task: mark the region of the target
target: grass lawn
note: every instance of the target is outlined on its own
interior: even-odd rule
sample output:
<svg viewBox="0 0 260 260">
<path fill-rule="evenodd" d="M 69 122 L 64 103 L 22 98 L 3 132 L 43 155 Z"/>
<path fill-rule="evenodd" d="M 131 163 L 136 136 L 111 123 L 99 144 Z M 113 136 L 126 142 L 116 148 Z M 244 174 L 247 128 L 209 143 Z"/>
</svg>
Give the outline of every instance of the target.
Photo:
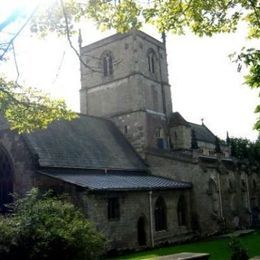
<svg viewBox="0 0 260 260">
<path fill-rule="evenodd" d="M 210 253 L 210 260 L 223 260 L 230 259 L 230 250 L 228 244 L 230 240 L 228 239 L 214 239 L 216 240 L 201 241 L 188 244 L 166 247 L 164 247 L 147 251 L 140 252 L 131 254 L 125 256 L 121 256 L 117 259 L 151 259 L 155 258 L 159 256 L 167 255 L 182 252 L 201 252 Z M 239 239 L 244 247 L 247 248 L 250 257 L 257 255 L 260 255 L 260 230 L 251 234 L 239 237 Z"/>
</svg>

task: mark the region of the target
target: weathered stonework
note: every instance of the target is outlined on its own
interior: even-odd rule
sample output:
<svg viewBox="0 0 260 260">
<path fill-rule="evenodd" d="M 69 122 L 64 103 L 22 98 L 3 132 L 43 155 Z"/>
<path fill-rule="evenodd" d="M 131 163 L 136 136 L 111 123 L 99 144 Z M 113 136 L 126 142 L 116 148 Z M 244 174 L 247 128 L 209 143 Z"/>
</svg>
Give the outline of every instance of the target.
<svg viewBox="0 0 260 260">
<path fill-rule="evenodd" d="M 168 78 L 166 52 L 164 44 L 145 34 L 135 30 L 133 30 L 126 34 L 117 34 L 95 43 L 81 48 L 81 56 L 88 65 L 94 68 L 98 68 L 94 72 L 82 65 L 81 66 L 81 83 L 82 85 L 80 93 L 81 103 L 81 112 L 92 115 L 111 118 L 125 135 L 137 151 L 143 156 L 145 148 L 150 146 L 150 141 L 154 142 L 148 132 L 154 132 L 156 127 L 148 122 L 151 117 L 151 113 L 161 121 L 160 125 L 164 124 L 165 119 L 165 115 L 170 113 L 172 108 Z M 113 74 L 104 76 L 103 63 L 102 56 L 104 52 L 110 53 L 112 62 Z M 154 54 L 153 61 L 153 72 L 149 71 L 147 64 L 148 57 L 151 50 Z"/>
<path fill-rule="evenodd" d="M 145 229 L 147 240 L 147 246 L 152 246 L 152 243 L 157 244 L 176 241 L 176 237 L 183 237 L 191 232 L 190 226 L 179 226 L 177 216 L 177 204 L 179 196 L 183 193 L 189 203 L 189 192 L 181 192 L 157 191 L 152 193 L 152 201 L 151 210 L 149 207 L 149 192 L 139 191 L 141 192 L 122 192 L 111 194 L 112 193 L 98 194 L 86 194 L 86 202 L 88 206 L 88 217 L 97 224 L 98 229 L 100 230 L 109 238 L 108 249 L 116 248 L 125 249 L 131 249 L 139 247 L 137 238 L 138 234 L 137 227 L 137 222 L 140 217 L 144 217 L 145 221 Z M 167 210 L 167 228 L 168 229 L 156 232 L 154 225 L 154 215 L 155 201 L 160 195 L 165 199 Z M 115 196 L 119 197 L 120 203 L 120 218 L 115 220 L 109 220 L 107 217 L 107 198 L 111 196 Z M 150 212 L 152 215 L 152 229 L 154 242 L 151 241 L 151 217 Z M 189 216 L 189 209 L 187 209 L 187 216 Z M 190 223 L 190 219 L 188 219 L 188 223 Z"/>
<path fill-rule="evenodd" d="M 151 152 L 146 155 L 151 171 L 154 174 L 178 180 L 191 181 L 193 185 L 191 200 L 192 216 L 196 216 L 199 224 L 199 228 L 202 232 L 208 234 L 220 231 L 224 228 L 235 228 L 234 223 L 234 218 L 238 216 L 240 227 L 248 227 L 251 223 L 250 217 L 252 206 L 250 202 L 253 199 L 256 206 L 259 202 L 260 193 L 258 189 L 253 188 L 253 180 L 259 179 L 259 175 L 255 173 L 246 173 L 238 169 L 234 161 L 228 161 L 229 165 L 220 159 L 214 158 L 209 159 L 205 158 L 201 159 L 192 157 L 188 158 L 187 154 L 182 157 L 179 155 L 169 154 L 163 155 L 157 152 Z M 216 194 L 209 190 L 209 184 L 211 180 L 215 182 L 216 186 Z M 246 184 L 245 190 L 241 186 L 242 179 Z"/>
<path fill-rule="evenodd" d="M 81 83 L 80 98 L 81 112 L 90 115 L 69 126 L 58 125 L 49 132 L 37 135 L 28 142 L 28 135 L 22 136 L 8 130 L 8 125 L 0 116 L 0 153 L 6 153 L 10 158 L 13 191 L 22 194 L 36 186 L 43 190 L 53 189 L 57 193 L 66 193 L 71 201 L 81 208 L 84 213 L 108 239 L 107 250 L 151 247 L 164 243 L 182 241 L 195 235 L 209 235 L 230 228 L 243 228 L 256 224 L 258 220 L 255 214 L 260 205 L 260 188 L 259 167 L 244 164 L 230 157 L 230 147 L 220 144 L 221 151 L 216 150 L 216 137 L 204 124 L 198 125 L 187 122 L 178 112 L 172 113 L 171 95 L 168 77 L 165 45 L 144 33 L 133 30 L 126 34 L 117 34 L 80 49 L 81 57 L 92 69 L 85 67 L 81 64 Z M 108 206 L 110 198 L 117 198 L 117 217 L 109 218 Z M 145 186 L 147 177 L 157 178 L 156 188 L 152 185 Z M 163 186 L 161 182 L 166 183 L 170 182 L 172 186 Z M 124 181 L 130 183 L 130 189 L 126 188 Z M 97 184 L 90 188 L 91 181 Z M 138 178 L 138 182 L 132 183 L 134 178 Z M 92 116 L 99 116 L 107 119 L 96 118 Z M 76 145 L 73 149 L 71 139 Z M 187 186 L 182 186 L 185 180 Z M 65 138 L 59 140 L 60 135 Z"/>
<path fill-rule="evenodd" d="M 1 136 L 0 140 L 0 144 L 10 157 L 11 165 L 12 169 L 13 187 L 13 193 L 23 194 L 34 186 L 34 174 L 35 168 L 34 166 L 37 160 L 28 150 L 22 136 L 8 130 L 1 130 L 0 135 Z"/>
<path fill-rule="evenodd" d="M 239 166 L 235 159 L 230 158 L 230 147 L 220 144 L 221 154 L 216 149 L 217 138 L 204 124 L 198 125 L 187 122 L 179 113 L 171 113 L 171 95 L 169 87 L 165 46 L 160 42 L 142 33 L 133 30 L 127 34 L 118 34 L 80 49 L 83 56 L 89 54 L 99 57 L 106 48 L 113 53 L 113 59 L 120 62 L 114 64 L 114 73 L 109 77 L 102 78 L 98 73 L 90 73 L 90 79 L 85 72 L 86 68 L 82 68 L 82 84 L 81 95 L 83 112 L 111 118 L 140 155 L 144 158 L 152 174 L 182 181 L 190 181 L 193 185 L 191 196 L 191 226 L 194 231 L 204 234 L 212 234 L 229 227 L 237 228 L 238 226 L 243 227 L 250 225 L 250 217 L 252 205 L 259 205 L 259 173 L 252 173 L 247 165 L 247 173 Z M 151 73 L 151 61 L 149 53 L 152 48 L 155 52 L 155 65 L 154 73 Z M 86 97 L 92 100 L 85 105 Z M 89 58 L 90 64 L 98 64 Z M 95 88 L 97 92 L 93 95 Z"/>
</svg>

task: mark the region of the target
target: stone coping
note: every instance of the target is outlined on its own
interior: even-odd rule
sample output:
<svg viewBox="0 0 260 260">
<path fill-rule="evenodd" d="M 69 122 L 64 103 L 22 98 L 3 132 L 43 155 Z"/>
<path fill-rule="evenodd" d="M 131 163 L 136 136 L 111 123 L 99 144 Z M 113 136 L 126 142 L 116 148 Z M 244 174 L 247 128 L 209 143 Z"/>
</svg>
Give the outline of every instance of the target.
<svg viewBox="0 0 260 260">
<path fill-rule="evenodd" d="M 183 253 L 171 254 L 173 255 L 163 256 L 156 259 L 163 260 L 177 260 L 194 259 L 198 259 L 196 260 L 203 259 L 209 259 L 210 255 L 211 254 L 205 253 L 201 253 L 185 252 L 181 252 Z"/>
<path fill-rule="evenodd" d="M 225 234 L 218 237 L 221 237 L 226 238 L 235 237 L 239 237 L 245 235 L 250 234 L 256 231 L 253 229 L 246 229 L 244 230 L 238 230 L 231 233 Z"/>
</svg>

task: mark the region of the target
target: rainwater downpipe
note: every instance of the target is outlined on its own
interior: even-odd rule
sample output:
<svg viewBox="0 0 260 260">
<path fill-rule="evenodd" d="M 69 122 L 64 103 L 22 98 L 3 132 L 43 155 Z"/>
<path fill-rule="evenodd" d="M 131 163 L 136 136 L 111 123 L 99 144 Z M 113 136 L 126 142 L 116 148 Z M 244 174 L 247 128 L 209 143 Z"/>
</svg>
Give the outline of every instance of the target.
<svg viewBox="0 0 260 260">
<path fill-rule="evenodd" d="M 154 240 L 153 225 L 153 216 L 152 201 L 152 191 L 149 191 L 149 205 L 150 221 L 150 226 L 151 242 L 151 246 L 154 247 Z"/>
<path fill-rule="evenodd" d="M 248 210 L 250 214 L 250 224 L 252 224 L 252 218 L 250 200 L 249 185 L 249 181 L 248 174 L 246 174 L 246 178 L 247 192 L 247 200 L 248 204 L 247 202 L 248 206 Z"/>
<path fill-rule="evenodd" d="M 247 192 L 247 200 L 248 204 L 247 202 L 248 206 L 248 210 L 251 212 L 250 198 L 249 187 L 249 183 L 248 174 L 246 174 L 246 178 Z"/>
<path fill-rule="evenodd" d="M 222 219 L 224 219 L 223 215 L 223 211 L 222 198 L 222 191 L 220 179 L 220 174 L 219 173 L 217 174 L 218 178 L 219 190 L 219 195 L 220 209 L 220 215 Z"/>
</svg>

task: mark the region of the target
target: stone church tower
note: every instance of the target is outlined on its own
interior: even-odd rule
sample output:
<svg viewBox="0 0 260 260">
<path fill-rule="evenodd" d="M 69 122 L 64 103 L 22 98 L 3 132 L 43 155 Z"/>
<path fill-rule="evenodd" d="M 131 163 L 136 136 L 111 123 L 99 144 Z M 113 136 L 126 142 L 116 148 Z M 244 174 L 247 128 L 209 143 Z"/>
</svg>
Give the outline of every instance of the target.
<svg viewBox="0 0 260 260">
<path fill-rule="evenodd" d="M 168 80 L 167 62 L 165 44 L 140 31 L 133 30 L 125 34 L 117 34 L 84 47 L 80 48 L 81 57 L 87 66 L 81 64 L 81 73 L 80 108 L 82 113 L 112 119 L 118 127 L 141 155 L 144 155 L 145 149 L 153 147 L 160 147 L 166 149 L 169 147 L 169 140 L 167 130 L 167 118 L 172 111 L 172 107 L 170 87 Z"/>
</svg>

